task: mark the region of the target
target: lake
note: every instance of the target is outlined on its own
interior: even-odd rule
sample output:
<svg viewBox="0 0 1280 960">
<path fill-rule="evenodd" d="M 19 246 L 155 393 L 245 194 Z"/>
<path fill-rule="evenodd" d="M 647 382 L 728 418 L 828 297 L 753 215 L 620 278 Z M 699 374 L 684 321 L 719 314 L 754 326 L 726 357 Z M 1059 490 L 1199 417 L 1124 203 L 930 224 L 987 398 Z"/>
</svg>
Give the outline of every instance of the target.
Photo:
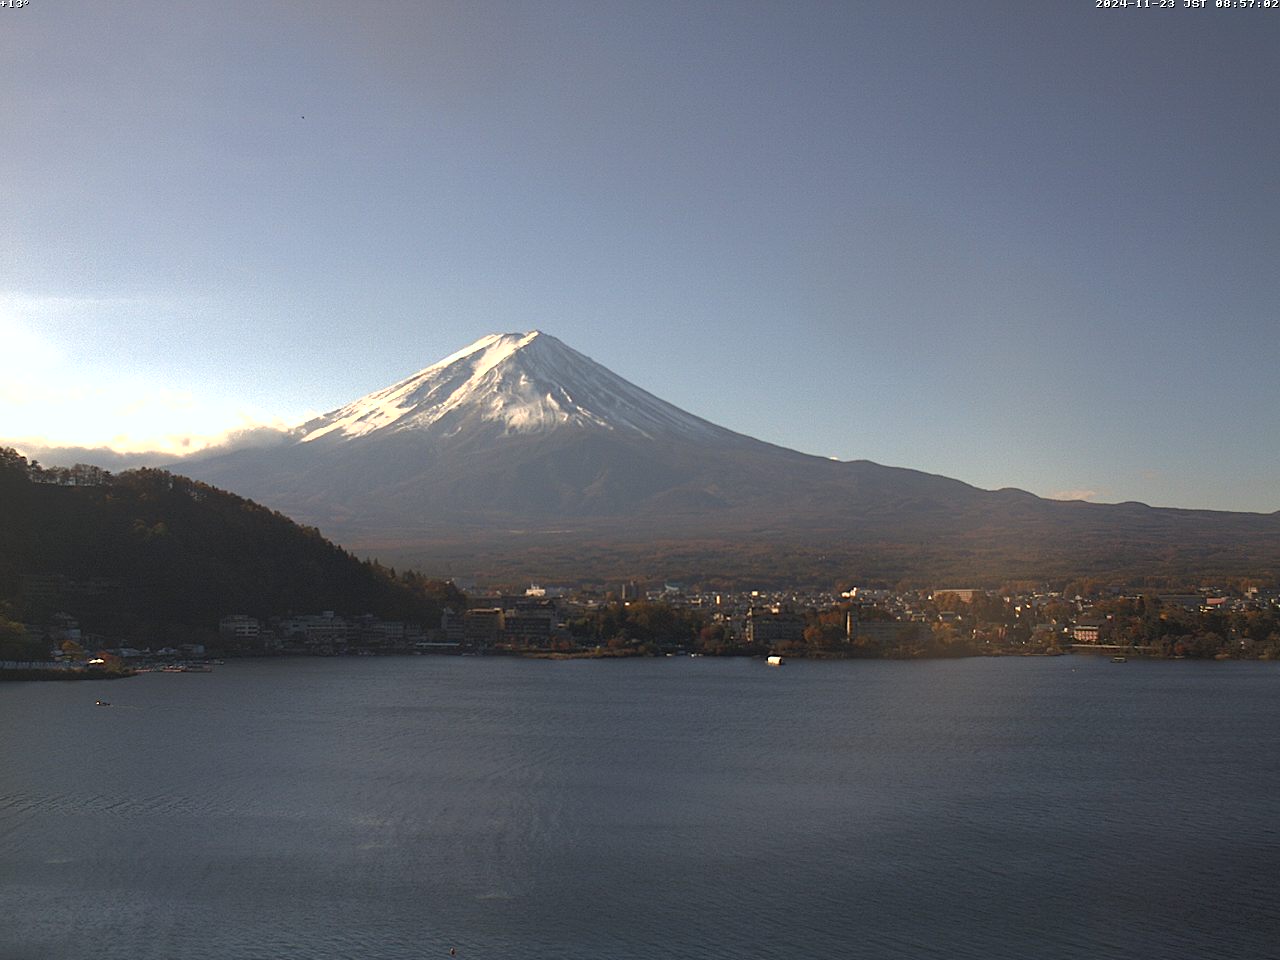
<svg viewBox="0 0 1280 960">
<path fill-rule="evenodd" d="M 10 960 L 240 958 L 417 958 L 602 960 L 640 958 L 1262 958 L 1280 954 L 1280 663 L 1126 662 L 1077 657 L 908 662 L 793 662 L 775 669 L 758 660 L 686 658 L 610 662 L 424 657 L 234 661 L 208 674 L 150 674 L 116 682 L 0 683 L 0 957 Z"/>
</svg>

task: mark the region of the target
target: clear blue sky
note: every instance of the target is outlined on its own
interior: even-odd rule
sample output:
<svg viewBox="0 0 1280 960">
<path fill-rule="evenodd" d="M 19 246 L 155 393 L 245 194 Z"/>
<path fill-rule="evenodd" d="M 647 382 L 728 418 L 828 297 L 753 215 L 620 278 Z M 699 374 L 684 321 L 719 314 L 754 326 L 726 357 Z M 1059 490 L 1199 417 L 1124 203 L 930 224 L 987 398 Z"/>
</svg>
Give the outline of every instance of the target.
<svg viewBox="0 0 1280 960">
<path fill-rule="evenodd" d="M 1 8 L 0 347 L 7 358 L 0 393 L 0 437 L 134 445 L 332 408 L 421 368 L 488 332 L 543 329 L 676 405 L 733 429 L 810 453 L 920 468 L 980 485 L 1165 505 L 1280 510 L 1280 317 L 1280 9 L 1096 9 L 1094 1 L 921 3 L 277 2 L 191 4 L 33 0 L 23 9 Z"/>
</svg>

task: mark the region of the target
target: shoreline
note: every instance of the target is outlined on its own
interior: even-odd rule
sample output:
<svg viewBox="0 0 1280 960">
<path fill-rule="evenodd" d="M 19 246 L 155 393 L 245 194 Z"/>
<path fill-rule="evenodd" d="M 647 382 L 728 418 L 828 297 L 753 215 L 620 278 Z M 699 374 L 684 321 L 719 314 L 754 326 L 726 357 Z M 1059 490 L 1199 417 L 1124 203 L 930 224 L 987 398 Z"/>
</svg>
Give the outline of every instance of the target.
<svg viewBox="0 0 1280 960">
<path fill-rule="evenodd" d="M 136 670 L 114 671 L 83 669 L 64 669 L 54 668 L 44 669 L 38 668 L 26 669 L 0 668 L 0 681 L 72 681 L 113 680 L 136 676 Z"/>
</svg>

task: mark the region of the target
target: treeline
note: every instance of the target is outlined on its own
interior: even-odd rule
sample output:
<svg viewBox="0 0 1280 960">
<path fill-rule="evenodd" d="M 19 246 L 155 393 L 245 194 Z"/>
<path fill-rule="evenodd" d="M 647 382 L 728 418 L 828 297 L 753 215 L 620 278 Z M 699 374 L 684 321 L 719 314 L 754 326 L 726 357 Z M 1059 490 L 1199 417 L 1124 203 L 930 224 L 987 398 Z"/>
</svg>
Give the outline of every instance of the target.
<svg viewBox="0 0 1280 960">
<path fill-rule="evenodd" d="M 1280 612 L 1272 605 L 1239 610 L 1219 611 L 1194 610 L 1160 603 L 1155 597 L 1137 597 L 1098 602 L 1090 612 L 1099 625 L 1099 642 L 1149 647 L 1162 656 L 1212 657 L 1223 656 L 1280 659 Z"/>
<path fill-rule="evenodd" d="M 44 467 L 35 460 L 27 461 L 11 448 L 1 448 L 0 453 L 0 461 L 4 461 L 1 468 L 21 473 L 25 463 L 25 472 L 30 482 L 66 486 L 102 486 L 112 482 L 113 476 L 110 472 L 96 465 L 77 463 L 70 468 L 60 467 Z"/>
<path fill-rule="evenodd" d="M 677 644 L 686 645 L 698 650 L 705 650 L 726 639 L 724 629 L 720 624 L 713 624 L 706 615 L 692 608 L 678 607 L 663 602 L 611 602 L 567 621 L 566 627 L 579 647 L 594 644 L 617 649 L 629 647 L 652 653 L 662 645 Z"/>
<path fill-rule="evenodd" d="M 32 464 L 12 449 L 0 447 L 0 620 L 40 624 L 59 611 L 77 618 L 82 629 L 128 645 L 162 645 L 180 641 L 215 642 L 218 619 L 232 612 L 259 617 L 332 610 L 349 615 L 370 613 L 382 619 L 437 625 L 443 605 L 465 606 L 465 599 L 451 585 L 356 558 L 308 527 L 241 497 L 163 470 L 144 469 L 113 475 L 93 467 L 53 472 Z"/>
</svg>

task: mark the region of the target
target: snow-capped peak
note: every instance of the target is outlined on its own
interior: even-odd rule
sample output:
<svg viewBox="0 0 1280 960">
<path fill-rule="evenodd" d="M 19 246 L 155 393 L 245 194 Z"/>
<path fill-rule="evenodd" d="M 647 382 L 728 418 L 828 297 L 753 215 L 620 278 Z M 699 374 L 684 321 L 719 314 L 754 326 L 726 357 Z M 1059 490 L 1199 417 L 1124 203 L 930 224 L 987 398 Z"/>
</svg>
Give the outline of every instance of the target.
<svg viewBox="0 0 1280 960">
<path fill-rule="evenodd" d="M 302 425 L 299 442 L 312 442 L 324 437 L 353 439 L 383 430 L 424 430 L 444 437 L 485 425 L 507 435 L 533 433 L 569 426 L 634 432 L 649 437 L 677 435 L 701 441 L 738 436 L 660 400 L 551 336 L 536 330 L 525 333 L 491 334 L 403 380 Z"/>
</svg>

